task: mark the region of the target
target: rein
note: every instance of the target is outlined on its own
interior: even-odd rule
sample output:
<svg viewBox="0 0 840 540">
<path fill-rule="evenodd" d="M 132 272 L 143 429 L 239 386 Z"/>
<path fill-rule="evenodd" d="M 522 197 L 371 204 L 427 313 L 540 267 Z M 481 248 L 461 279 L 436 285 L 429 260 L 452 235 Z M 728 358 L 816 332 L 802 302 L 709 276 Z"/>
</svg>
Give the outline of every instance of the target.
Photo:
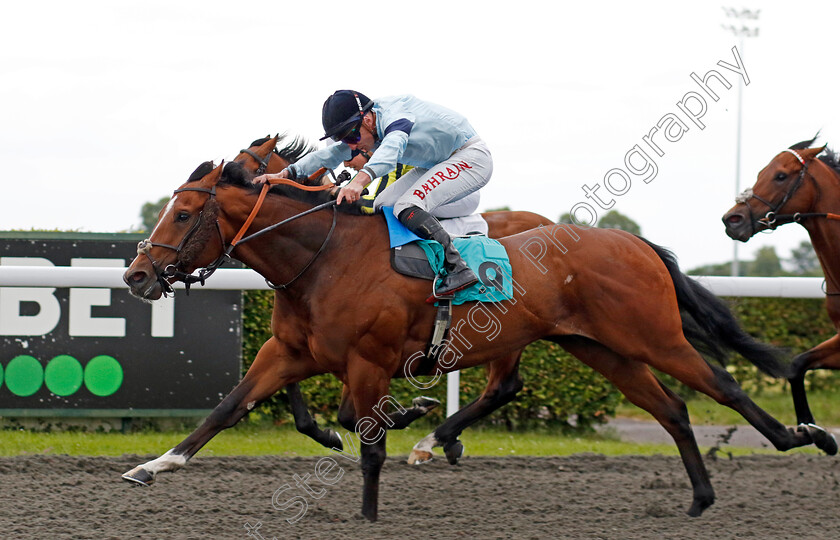
<svg viewBox="0 0 840 540">
<path fill-rule="evenodd" d="M 331 227 L 324 241 L 319 249 L 298 274 L 288 282 L 282 285 L 275 285 L 266 279 L 267 284 L 274 289 L 285 289 L 304 274 L 325 248 L 335 229 L 337 217 L 336 200 L 329 201 L 274 224 L 243 238 L 259 212 L 271 185 L 284 184 L 306 191 L 322 191 L 336 187 L 332 185 L 306 186 L 287 179 L 277 179 L 264 183 L 255 206 L 230 244 L 225 248 L 220 256 L 204 268 L 199 269 L 197 275 L 185 273 L 178 268 L 181 264 L 180 255 L 187 243 L 203 222 L 204 209 L 200 212 L 198 217 L 177 246 L 153 242 L 148 238 L 138 243 L 137 253 L 144 255 L 148 258 L 155 272 L 157 281 L 161 286 L 165 297 L 169 294 L 174 295 L 174 290 L 168 279 L 174 278 L 178 281 L 182 281 L 188 294 L 192 284 L 199 283 L 203 286 L 208 278 L 231 257 L 232 250 L 241 243 L 251 240 L 294 220 L 328 207 L 333 206 L 333 217 Z M 179 257 L 177 264 L 167 265 L 161 272 L 157 262 L 150 256 L 151 247 L 161 247 L 174 250 Z M 216 196 L 216 185 L 211 188 L 195 187 L 186 187 L 175 190 L 173 194 L 189 191 L 195 191 L 209 194 L 207 203 Z M 226 246 L 219 222 L 217 217 L 215 223 L 222 246 Z M 311 179 L 319 177 L 327 170 L 323 168 L 309 177 Z M 249 153 L 253 157 L 258 157 Z"/>
</svg>

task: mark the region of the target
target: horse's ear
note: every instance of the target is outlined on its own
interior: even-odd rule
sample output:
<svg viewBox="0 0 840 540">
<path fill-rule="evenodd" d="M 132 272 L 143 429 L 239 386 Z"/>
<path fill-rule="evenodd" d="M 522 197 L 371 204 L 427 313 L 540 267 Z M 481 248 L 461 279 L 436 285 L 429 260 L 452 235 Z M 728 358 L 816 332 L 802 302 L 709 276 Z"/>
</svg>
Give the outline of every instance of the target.
<svg viewBox="0 0 840 540">
<path fill-rule="evenodd" d="M 826 149 L 826 145 L 820 146 L 822 147 L 808 148 L 800 151 L 801 155 L 802 155 L 803 159 L 808 160 L 813 159 Z"/>
<path fill-rule="evenodd" d="M 276 135 L 270 139 L 271 144 L 270 146 L 270 150 L 273 151 L 276 149 L 276 146 L 280 138 L 280 134 Z"/>
<path fill-rule="evenodd" d="M 201 180 L 201 183 L 206 186 L 209 187 L 215 186 L 221 178 L 225 163 L 223 159 L 219 166 L 215 167 L 212 171 Z"/>
</svg>

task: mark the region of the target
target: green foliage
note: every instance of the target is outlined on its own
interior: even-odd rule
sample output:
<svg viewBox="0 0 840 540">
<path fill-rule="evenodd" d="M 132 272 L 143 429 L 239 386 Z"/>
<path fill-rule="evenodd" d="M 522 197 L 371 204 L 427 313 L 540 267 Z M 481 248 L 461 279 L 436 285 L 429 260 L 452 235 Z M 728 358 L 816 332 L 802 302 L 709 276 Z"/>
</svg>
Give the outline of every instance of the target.
<svg viewBox="0 0 840 540">
<path fill-rule="evenodd" d="M 540 341 L 529 346 L 523 354 L 519 371 L 525 385 L 515 400 L 485 420 L 484 425 L 503 426 L 510 429 L 550 426 L 587 428 L 612 416 L 622 399 L 620 393 L 601 376 L 572 357 L 556 344 Z M 834 334 L 822 300 L 757 298 L 739 298 L 730 300 L 733 311 L 745 330 L 757 339 L 790 350 L 789 358 L 811 348 Z M 246 291 L 243 319 L 243 357 L 246 370 L 259 348 L 270 336 L 269 325 L 273 296 L 271 291 Z M 341 383 L 331 375 L 323 375 L 301 382 L 302 393 L 319 422 L 335 425 L 337 408 L 340 401 Z M 730 359 L 728 369 L 751 396 L 769 389 L 780 390 L 786 383 L 762 375 L 744 359 L 734 356 Z M 391 395 L 405 407 L 409 407 L 413 397 L 427 395 L 443 401 L 446 393 L 446 377 L 441 377 L 431 388 L 420 390 L 404 379 L 392 380 Z M 486 382 L 486 369 L 481 367 L 464 370 L 461 374 L 461 406 L 480 396 Z M 280 425 L 293 422 L 283 392 L 267 402 L 252 415 L 259 419 L 267 417 Z M 816 371 L 808 375 L 809 388 L 817 389 L 840 388 L 840 372 Z M 664 382 L 687 399 L 693 392 L 669 377 L 659 374 Z M 446 408 L 442 406 L 428 415 L 426 424 L 435 425 L 443 421 Z M 419 379 L 426 385 L 433 380 L 429 377 Z"/>
<path fill-rule="evenodd" d="M 635 221 L 615 210 L 610 210 L 599 219 L 597 226 L 601 228 L 607 228 L 618 229 L 640 236 L 641 234 L 641 228 Z"/>
<path fill-rule="evenodd" d="M 773 344 L 788 351 L 788 359 L 812 348 L 835 334 L 834 328 L 827 314 L 824 300 L 817 299 L 753 298 L 732 298 L 730 302 L 733 312 L 741 323 L 744 330 L 760 341 Z M 759 373 L 742 359 L 738 358 L 732 361 L 730 371 L 748 391 L 761 391 L 766 388 L 783 384 Z M 840 372 L 821 371 L 811 372 L 807 377 L 810 388 L 818 389 L 840 387 Z"/>
<path fill-rule="evenodd" d="M 806 276 L 823 276 L 820 264 L 812 244 L 808 241 L 802 241 L 799 246 L 791 250 L 791 261 L 794 267 L 793 272 L 795 275 Z"/>
<path fill-rule="evenodd" d="M 140 216 L 142 221 L 142 225 L 145 231 L 152 231 L 157 222 L 158 218 L 160 212 L 170 200 L 170 197 L 164 197 L 156 202 L 147 202 L 141 207 Z"/>
<path fill-rule="evenodd" d="M 615 210 L 610 210 L 599 219 L 596 226 L 600 228 L 604 228 L 619 229 L 636 235 L 641 236 L 641 228 L 634 220 L 623 214 Z M 562 214 L 559 219 L 558 223 L 572 224 L 573 222 L 571 214 L 567 212 Z"/>
<path fill-rule="evenodd" d="M 781 261 L 775 251 L 775 247 L 770 246 L 761 247 L 756 253 L 755 258 L 748 266 L 748 275 L 752 276 L 771 277 L 784 275 L 781 264 Z"/>
<path fill-rule="evenodd" d="M 824 276 L 818 259 L 809 241 L 804 241 L 796 248 L 792 249 L 790 258 L 786 260 L 791 271 L 785 270 L 782 261 L 772 246 L 766 246 L 759 249 L 753 260 L 740 260 L 738 276 L 754 276 L 765 277 L 788 276 L 804 276 L 819 277 Z M 715 264 L 709 264 L 692 269 L 686 272 L 690 275 L 727 276 L 731 275 L 731 262 Z"/>
<path fill-rule="evenodd" d="M 724 262 L 726 263 L 709 264 L 691 269 L 685 272 L 687 275 L 706 276 L 732 276 L 732 262 Z M 745 276 L 745 268 L 744 264 L 739 264 L 739 276 Z"/>
<path fill-rule="evenodd" d="M 489 417 L 485 422 L 510 428 L 520 428 L 547 425 L 557 425 L 565 427 L 589 428 L 595 424 L 604 422 L 613 415 L 620 400 L 620 394 L 606 379 L 568 354 L 559 346 L 551 342 L 539 341 L 527 347 L 523 353 L 520 366 L 520 374 L 524 385 L 515 400 Z M 474 368 L 461 373 L 462 403 L 471 401 L 480 395 L 487 382 L 485 370 Z M 445 388 L 445 380 L 438 385 Z"/>
</svg>

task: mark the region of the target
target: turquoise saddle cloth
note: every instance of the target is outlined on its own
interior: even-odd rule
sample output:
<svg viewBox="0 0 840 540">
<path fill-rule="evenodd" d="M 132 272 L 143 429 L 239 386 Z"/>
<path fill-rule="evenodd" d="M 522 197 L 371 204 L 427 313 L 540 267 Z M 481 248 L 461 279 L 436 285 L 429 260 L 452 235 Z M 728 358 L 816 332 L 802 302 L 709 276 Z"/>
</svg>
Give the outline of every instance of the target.
<svg viewBox="0 0 840 540">
<path fill-rule="evenodd" d="M 512 278 L 512 270 L 506 250 L 502 244 L 481 234 L 467 237 L 455 237 L 453 241 L 464 260 L 479 278 L 479 282 L 469 288 L 456 292 L 452 304 L 457 305 L 472 301 L 495 302 L 511 299 L 513 295 Z M 435 241 L 422 239 L 408 229 L 395 217 L 391 208 L 384 206 L 383 211 L 389 231 L 391 249 L 414 242 L 425 252 L 432 270 L 438 274 L 443 273 L 444 259 L 444 251 L 442 245 Z"/>
</svg>

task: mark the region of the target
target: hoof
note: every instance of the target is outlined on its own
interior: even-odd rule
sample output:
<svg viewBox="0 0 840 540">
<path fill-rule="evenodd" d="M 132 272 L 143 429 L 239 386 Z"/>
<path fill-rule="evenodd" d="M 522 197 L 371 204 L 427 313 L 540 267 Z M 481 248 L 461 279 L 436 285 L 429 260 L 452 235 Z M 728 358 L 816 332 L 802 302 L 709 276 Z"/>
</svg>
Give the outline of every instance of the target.
<svg viewBox="0 0 840 540">
<path fill-rule="evenodd" d="M 464 451 L 464 447 L 460 440 L 456 440 L 455 442 L 449 445 L 444 445 L 444 451 L 447 459 L 450 465 L 457 465 L 458 461 L 463 455 Z"/>
<path fill-rule="evenodd" d="M 413 407 L 417 408 L 422 410 L 424 414 L 425 414 L 437 407 L 440 403 L 440 401 L 433 398 L 424 396 L 413 398 L 412 403 Z"/>
<path fill-rule="evenodd" d="M 809 424 L 800 424 L 797 429 L 808 433 L 812 440 L 813 444 L 830 456 L 836 455 L 838 451 L 838 445 L 835 436 L 819 426 L 810 422 Z"/>
<path fill-rule="evenodd" d="M 706 509 L 712 505 L 714 501 L 713 499 L 709 500 L 695 500 L 692 504 L 687 513 L 690 517 L 697 517 L 701 516 L 705 509 Z"/>
<path fill-rule="evenodd" d="M 410 454 L 407 461 L 408 465 L 418 465 L 430 462 L 433 460 L 433 453 L 429 451 L 419 450 L 413 449 Z"/>
<path fill-rule="evenodd" d="M 154 481 L 154 475 L 141 467 L 139 466 L 122 475 L 122 479 L 130 483 L 131 483 L 149 487 Z"/>
<path fill-rule="evenodd" d="M 340 435 L 331 429 L 325 429 L 326 436 L 329 442 L 325 445 L 327 448 L 334 449 L 338 451 L 343 451 L 343 443 Z"/>
</svg>

